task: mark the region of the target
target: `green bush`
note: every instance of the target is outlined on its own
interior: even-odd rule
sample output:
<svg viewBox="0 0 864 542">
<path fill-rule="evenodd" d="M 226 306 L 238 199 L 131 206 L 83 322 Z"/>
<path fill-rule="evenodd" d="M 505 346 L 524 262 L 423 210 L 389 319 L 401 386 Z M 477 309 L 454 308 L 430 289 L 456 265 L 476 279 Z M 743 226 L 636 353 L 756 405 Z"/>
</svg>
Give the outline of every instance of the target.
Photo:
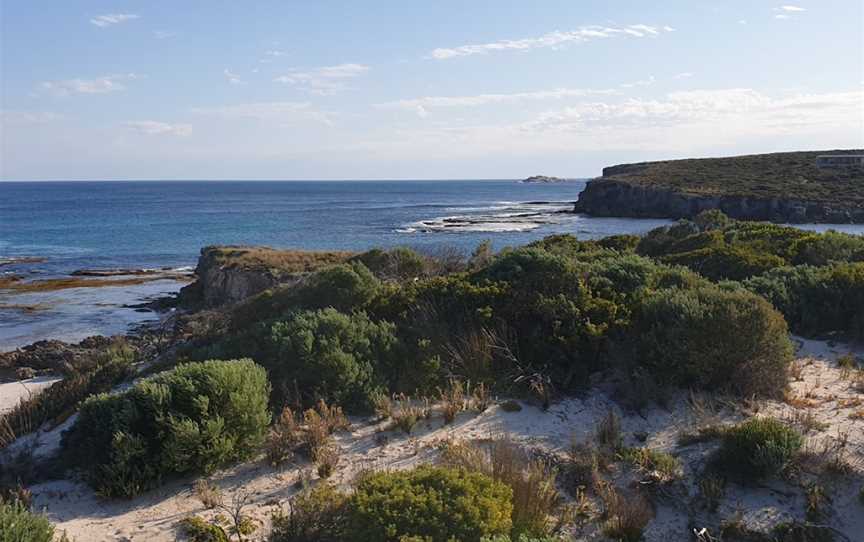
<svg viewBox="0 0 864 542">
<path fill-rule="evenodd" d="M 686 266 L 707 278 L 715 281 L 727 279 L 732 280 L 742 280 L 765 272 L 785 264 L 785 260 L 775 255 L 755 252 L 745 248 L 730 246 L 721 246 L 695 250 L 663 257 L 662 261 L 669 264 Z"/>
<path fill-rule="evenodd" d="M 11 503 L 0 503 L 0 542 L 53 542 L 55 529 L 44 516 L 33 514 L 22 504 L 18 501 Z"/>
<path fill-rule="evenodd" d="M 351 260 L 360 262 L 376 276 L 385 279 L 407 280 L 426 275 L 427 269 L 427 259 L 411 249 L 401 247 L 397 247 L 389 250 L 373 249 L 356 256 Z"/>
<path fill-rule="evenodd" d="M 211 471 L 232 461 L 243 458 L 254 452 L 263 440 L 271 416 L 267 408 L 270 389 L 265 370 L 248 359 L 189 363 L 140 381 L 127 391 L 112 395 L 104 394 L 92 397 L 85 402 L 73 427 L 63 435 L 62 446 L 64 455 L 71 464 L 84 470 L 91 485 L 106 497 L 130 497 L 159 484 L 164 476 Z"/>
<path fill-rule="evenodd" d="M 183 519 L 179 522 L 179 526 L 190 542 L 230 542 L 230 539 L 224 529 L 219 525 L 213 523 L 209 523 L 200 517 L 194 516 L 190 516 Z"/>
<path fill-rule="evenodd" d="M 752 418 L 723 432 L 721 447 L 717 456 L 718 466 L 724 471 L 738 476 L 744 479 L 757 479 L 772 475 L 782 470 L 797 453 L 803 442 L 801 435 L 792 428 L 773 418 Z"/>
<path fill-rule="evenodd" d="M 379 282 L 367 267 L 358 261 L 350 264 L 336 265 L 314 273 L 301 288 L 299 292 L 299 306 L 306 309 L 314 309 L 331 307 L 341 311 L 348 311 L 361 309 L 372 300 L 380 286 Z"/>
<path fill-rule="evenodd" d="M 788 366 L 792 358 L 793 349 L 783 317 L 762 298 L 743 291 L 731 292 L 712 287 L 703 287 L 693 290 L 669 290 L 648 296 L 639 308 L 630 332 L 633 344 L 631 367 L 645 370 L 661 384 L 730 392 L 743 396 L 779 397 L 788 383 Z"/>
<path fill-rule="evenodd" d="M 479 540 L 484 537 L 509 534 L 511 526 L 512 498 L 511 491 L 507 486 L 479 473 L 472 473 L 459 469 L 449 469 L 424 466 L 411 471 L 371 474 L 359 482 L 350 501 L 350 530 L 353 540 L 360 542 L 398 541 L 403 537 L 421 537 L 432 542 Z"/>
<path fill-rule="evenodd" d="M 289 390 L 299 390 L 302 395 L 299 399 L 306 405 L 321 399 L 349 407 L 367 407 L 371 405 L 371 398 L 385 387 L 384 369 L 396 354 L 397 342 L 393 324 L 386 322 L 373 322 L 363 313 L 348 315 L 330 308 L 321 310 L 301 312 L 289 320 L 270 325 L 267 350 L 272 354 L 264 363 L 270 370 L 274 385 Z"/>
<path fill-rule="evenodd" d="M 795 254 L 792 263 L 796 265 L 810 265 L 821 266 L 839 262 L 864 261 L 864 237 L 841 233 L 830 230 L 821 234 L 812 234 L 797 240 L 793 247 Z"/>
<path fill-rule="evenodd" d="M 807 335 L 816 335 L 834 332 L 845 334 L 851 339 L 864 339 L 864 263 L 844 263 L 824 267 L 800 266 L 779 268 L 759 277 L 755 277 L 743 282 L 744 287 L 768 299 L 785 317 L 794 331 Z"/>
</svg>

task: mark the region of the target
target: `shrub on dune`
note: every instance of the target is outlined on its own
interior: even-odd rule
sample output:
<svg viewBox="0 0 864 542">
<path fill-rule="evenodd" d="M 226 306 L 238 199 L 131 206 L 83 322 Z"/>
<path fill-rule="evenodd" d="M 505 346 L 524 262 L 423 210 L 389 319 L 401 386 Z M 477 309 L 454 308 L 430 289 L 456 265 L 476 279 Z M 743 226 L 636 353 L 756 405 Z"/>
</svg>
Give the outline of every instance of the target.
<svg viewBox="0 0 864 542">
<path fill-rule="evenodd" d="M 394 354 L 397 341 L 394 332 L 395 326 L 387 322 L 373 322 L 364 313 L 344 314 L 329 308 L 321 310 L 300 312 L 289 320 L 273 323 L 267 341 L 271 355 L 266 363 L 271 372 L 275 385 L 288 390 L 299 390 L 303 397 L 295 398 L 308 405 L 320 398 L 349 407 L 362 407 L 371 406 L 372 397 L 384 387 L 382 368 Z"/>
<path fill-rule="evenodd" d="M 637 312 L 632 330 L 633 346 L 631 363 L 636 367 L 647 369 L 660 384 L 729 392 L 742 396 L 779 397 L 788 383 L 788 366 L 792 359 L 793 350 L 784 318 L 763 299 L 745 291 L 726 291 L 711 286 L 693 290 L 670 290 L 647 297 Z"/>
<path fill-rule="evenodd" d="M 509 487 L 482 474 L 463 470 L 423 466 L 411 471 L 370 474 L 360 481 L 350 499 L 349 525 L 352 540 L 359 542 L 395 542 L 409 537 L 434 542 L 446 542 L 452 540 L 479 540 L 484 537 L 509 534 L 511 527 L 512 493 Z"/>
<path fill-rule="evenodd" d="M 11 503 L 0 503 L 0 542 L 50 542 L 54 540 L 55 529 L 44 516 L 33 514 L 21 503 L 16 501 Z"/>
<path fill-rule="evenodd" d="M 62 445 L 65 458 L 73 465 L 83 469 L 90 484 L 105 497 L 130 497 L 159 484 L 163 477 L 201 472 L 206 473 L 231 462 L 247 457 L 263 440 L 271 416 L 267 408 L 270 390 L 265 370 L 250 360 L 191 362 L 140 381 L 127 391 L 112 395 L 105 394 L 92 397 L 84 403 L 75 424 L 63 437 Z"/>
</svg>

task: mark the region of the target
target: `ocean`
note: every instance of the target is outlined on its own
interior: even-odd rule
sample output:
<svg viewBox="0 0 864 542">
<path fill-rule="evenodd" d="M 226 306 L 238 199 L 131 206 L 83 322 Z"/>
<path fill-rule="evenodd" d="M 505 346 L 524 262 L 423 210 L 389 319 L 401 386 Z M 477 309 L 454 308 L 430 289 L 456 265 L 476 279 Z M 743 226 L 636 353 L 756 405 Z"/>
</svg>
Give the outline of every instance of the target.
<svg viewBox="0 0 864 542">
<path fill-rule="evenodd" d="M 68 277 L 74 271 L 100 269 L 166 269 L 187 270 L 195 265 L 200 248 L 212 244 L 255 244 L 281 248 L 362 250 L 374 247 L 406 246 L 431 251 L 454 246 L 467 252 L 488 238 L 496 249 L 524 244 L 554 233 L 569 233 L 587 239 L 622 233 L 643 233 L 669 221 L 585 217 L 568 213 L 586 183 L 582 180 L 548 184 L 526 184 L 509 180 L 455 181 L 286 181 L 14 182 L 0 182 L 0 277 L 13 275 L 26 280 Z M 158 280 L 134 285 L 35 292 L 0 290 L 0 352 L 43 339 L 79 340 L 89 335 L 122 333 L 131 326 L 159 318 L 156 313 L 130 306 L 175 292 L 184 284 L 173 280 Z M 845 226 L 837 228 L 864 234 L 864 226 Z"/>
</svg>

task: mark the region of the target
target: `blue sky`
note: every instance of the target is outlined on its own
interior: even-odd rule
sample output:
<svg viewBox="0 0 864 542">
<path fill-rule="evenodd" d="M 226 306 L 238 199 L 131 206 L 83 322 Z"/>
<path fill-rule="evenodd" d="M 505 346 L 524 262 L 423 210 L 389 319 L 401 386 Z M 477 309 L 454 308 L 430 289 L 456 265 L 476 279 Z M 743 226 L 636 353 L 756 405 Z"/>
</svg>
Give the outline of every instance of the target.
<svg viewBox="0 0 864 542">
<path fill-rule="evenodd" d="M 789 150 L 864 147 L 864 9 L 860 0 L 594 1 L 589 0 L 321 1 L 52 2 L 37 0 L 2 0 L 2 102 L 0 106 L 0 179 L 266 179 L 517 178 L 537 173 L 578 177 L 597 175 L 604 165 L 640 160 Z"/>
</svg>

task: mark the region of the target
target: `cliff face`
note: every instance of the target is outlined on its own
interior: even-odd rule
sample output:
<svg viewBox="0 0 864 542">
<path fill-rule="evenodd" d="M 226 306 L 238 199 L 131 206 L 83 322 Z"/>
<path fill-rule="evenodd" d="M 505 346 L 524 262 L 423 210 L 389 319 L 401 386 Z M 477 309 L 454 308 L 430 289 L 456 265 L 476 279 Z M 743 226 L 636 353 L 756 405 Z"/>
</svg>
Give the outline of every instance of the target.
<svg viewBox="0 0 864 542">
<path fill-rule="evenodd" d="M 292 277 L 278 271 L 259 268 L 247 268 L 226 262 L 223 257 L 224 247 L 211 246 L 202 248 L 195 271 L 198 280 L 181 290 L 179 298 L 180 304 L 189 307 L 213 307 L 235 303 L 277 285 L 291 282 Z"/>
<path fill-rule="evenodd" d="M 732 218 L 746 220 L 758 220 L 789 223 L 864 223 L 864 208 L 850 205 L 774 197 L 766 198 L 733 195 L 713 196 L 687 194 L 667 188 L 604 178 L 608 176 L 625 173 L 621 168 L 630 168 L 627 174 L 638 174 L 638 165 L 604 168 L 604 177 L 589 181 L 576 204 L 575 211 L 592 215 L 643 218 L 692 218 L 704 210 L 719 209 Z"/>
</svg>

